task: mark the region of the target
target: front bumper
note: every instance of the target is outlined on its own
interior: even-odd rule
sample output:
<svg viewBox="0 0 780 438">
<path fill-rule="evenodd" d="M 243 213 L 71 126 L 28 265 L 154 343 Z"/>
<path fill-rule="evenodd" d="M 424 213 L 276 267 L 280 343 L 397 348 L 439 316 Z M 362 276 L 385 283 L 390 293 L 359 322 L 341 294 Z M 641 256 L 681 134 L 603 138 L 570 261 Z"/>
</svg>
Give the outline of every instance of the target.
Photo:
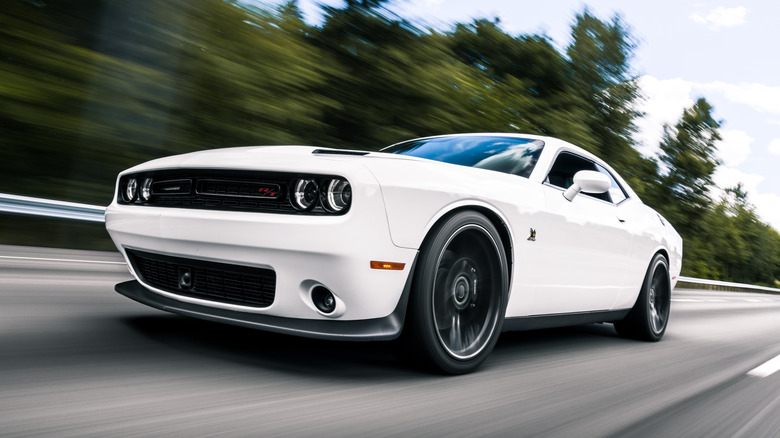
<svg viewBox="0 0 780 438">
<path fill-rule="evenodd" d="M 352 321 L 298 319 L 229 310 L 175 300 L 151 291 L 143 286 L 138 281 L 132 280 L 115 285 L 115 290 L 121 294 L 138 302 L 158 309 L 177 314 L 217 322 L 280 333 L 321 339 L 344 340 L 391 340 L 397 338 L 402 330 L 409 290 L 406 286 L 396 309 L 388 316 L 375 319 Z"/>
<path fill-rule="evenodd" d="M 289 217 L 281 215 L 156 208 L 111 205 L 107 210 L 106 219 L 107 230 L 126 259 L 134 276 L 151 292 L 174 300 L 241 313 L 254 313 L 285 318 L 352 321 L 377 319 L 388 316 L 397 308 L 403 291 L 411 274 L 417 250 L 397 247 L 391 242 L 383 210 L 362 214 L 354 210 L 342 217 Z M 194 298 L 159 289 L 143 281 L 143 276 L 134 270 L 127 253 L 129 249 L 174 257 L 273 270 L 276 276 L 274 302 L 268 307 L 252 307 Z M 336 311 L 327 315 L 318 311 L 311 298 L 311 290 L 317 286 L 323 286 L 332 292 L 337 302 Z M 406 264 L 402 271 L 371 270 L 371 260 L 399 262 Z"/>
<path fill-rule="evenodd" d="M 401 305 L 402 294 L 411 276 L 418 249 L 399 247 L 392 242 L 381 190 L 373 176 L 364 169 L 342 174 L 353 183 L 353 207 L 344 215 L 328 216 L 209 210 L 112 204 L 106 210 L 106 227 L 120 252 L 128 259 L 128 250 L 190 260 L 194 263 L 213 263 L 273 271 L 275 275 L 275 297 L 269 306 L 251 306 L 187 296 L 169 288 L 163 290 L 148 282 L 128 263 L 134 276 L 149 292 L 160 297 L 143 301 L 187 303 L 170 307 L 180 309 L 198 308 L 200 312 L 228 317 L 233 311 L 242 320 L 263 320 L 267 317 L 331 322 L 372 321 L 390 317 Z M 318 310 L 312 299 L 312 292 L 321 285 L 335 295 L 336 307 L 332 313 L 326 314 Z M 372 269 L 370 261 L 404 263 L 403 270 L 386 270 Z M 250 318 L 247 314 L 264 315 Z"/>
</svg>

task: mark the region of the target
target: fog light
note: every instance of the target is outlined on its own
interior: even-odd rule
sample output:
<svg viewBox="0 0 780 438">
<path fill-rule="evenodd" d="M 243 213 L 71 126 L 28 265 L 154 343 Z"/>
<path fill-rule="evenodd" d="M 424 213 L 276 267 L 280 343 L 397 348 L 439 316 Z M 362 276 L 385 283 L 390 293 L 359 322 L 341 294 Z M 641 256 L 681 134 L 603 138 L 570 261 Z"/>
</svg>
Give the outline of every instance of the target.
<svg viewBox="0 0 780 438">
<path fill-rule="evenodd" d="M 336 305 L 336 301 L 334 296 L 328 289 L 323 286 L 317 286 L 312 289 L 311 293 L 311 297 L 314 304 L 317 309 L 322 312 L 326 314 L 332 313 L 335 309 Z"/>
</svg>

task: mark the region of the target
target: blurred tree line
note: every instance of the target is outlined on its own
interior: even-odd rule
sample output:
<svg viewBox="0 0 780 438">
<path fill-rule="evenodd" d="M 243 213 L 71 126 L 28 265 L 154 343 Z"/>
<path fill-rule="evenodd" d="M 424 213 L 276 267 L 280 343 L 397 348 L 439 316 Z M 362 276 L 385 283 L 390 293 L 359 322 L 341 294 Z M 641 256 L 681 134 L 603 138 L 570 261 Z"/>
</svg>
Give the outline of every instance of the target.
<svg viewBox="0 0 780 438">
<path fill-rule="evenodd" d="M 237 0 L 18 0 L 7 2 L 0 14 L 0 192 L 106 205 L 111 201 L 117 172 L 151 158 L 209 148 L 264 144 L 303 144 L 373 150 L 408 138 L 446 133 L 487 131 L 531 133 L 559 137 L 590 150 L 612 164 L 648 204 L 658 209 L 685 237 L 684 275 L 773 285 L 780 276 L 780 235 L 759 219 L 741 187 L 729 188 L 720 199 L 713 199 L 712 175 L 718 163 L 715 156 L 719 125 L 704 98 L 686 111 L 675 126 L 667 126 L 658 157 L 644 157 L 637 151 L 633 138 L 638 88 L 630 67 L 635 45 L 628 28 L 618 15 L 605 22 L 584 9 L 573 21 L 570 45 L 560 52 L 545 35 L 510 35 L 502 30 L 497 20 L 478 19 L 443 32 L 419 27 L 383 8 L 383 0 L 347 0 L 342 7 L 325 7 L 322 25 L 306 24 L 295 0 L 274 8 Z M 107 249 L 112 246 L 100 226 L 0 214 L 0 243 Z"/>
</svg>

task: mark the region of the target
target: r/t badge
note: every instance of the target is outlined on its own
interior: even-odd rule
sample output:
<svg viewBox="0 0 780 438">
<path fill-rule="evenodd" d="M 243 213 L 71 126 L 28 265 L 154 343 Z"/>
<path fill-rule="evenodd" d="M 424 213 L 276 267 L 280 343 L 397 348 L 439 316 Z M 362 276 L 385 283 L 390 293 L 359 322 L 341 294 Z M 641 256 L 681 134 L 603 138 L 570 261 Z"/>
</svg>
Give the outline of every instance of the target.
<svg viewBox="0 0 780 438">
<path fill-rule="evenodd" d="M 536 241 L 536 230 L 532 228 L 530 230 L 530 235 L 527 240 L 530 241 Z"/>
</svg>

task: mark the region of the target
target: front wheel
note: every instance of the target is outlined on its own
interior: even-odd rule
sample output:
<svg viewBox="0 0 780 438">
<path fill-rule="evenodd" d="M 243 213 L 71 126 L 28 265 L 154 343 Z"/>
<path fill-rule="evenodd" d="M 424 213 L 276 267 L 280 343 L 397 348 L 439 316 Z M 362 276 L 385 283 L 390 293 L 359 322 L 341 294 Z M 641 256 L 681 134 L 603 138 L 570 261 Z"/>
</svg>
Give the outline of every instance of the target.
<svg viewBox="0 0 780 438">
<path fill-rule="evenodd" d="M 659 341 L 664 335 L 668 322 L 670 313 L 671 291 L 668 263 L 662 254 L 657 254 L 653 259 L 648 269 L 638 298 L 634 306 L 625 319 L 614 323 L 615 328 L 619 335 L 631 338 L 648 341 Z"/>
<path fill-rule="evenodd" d="M 426 367 L 448 374 L 461 374 L 473 371 L 485 360 L 495 345 L 503 323 L 508 285 L 507 262 L 501 239 L 494 225 L 482 214 L 470 210 L 455 214 L 438 227 L 423 245 L 413 281 L 413 286 L 405 327 L 400 339 L 401 347 L 406 357 Z"/>
</svg>

